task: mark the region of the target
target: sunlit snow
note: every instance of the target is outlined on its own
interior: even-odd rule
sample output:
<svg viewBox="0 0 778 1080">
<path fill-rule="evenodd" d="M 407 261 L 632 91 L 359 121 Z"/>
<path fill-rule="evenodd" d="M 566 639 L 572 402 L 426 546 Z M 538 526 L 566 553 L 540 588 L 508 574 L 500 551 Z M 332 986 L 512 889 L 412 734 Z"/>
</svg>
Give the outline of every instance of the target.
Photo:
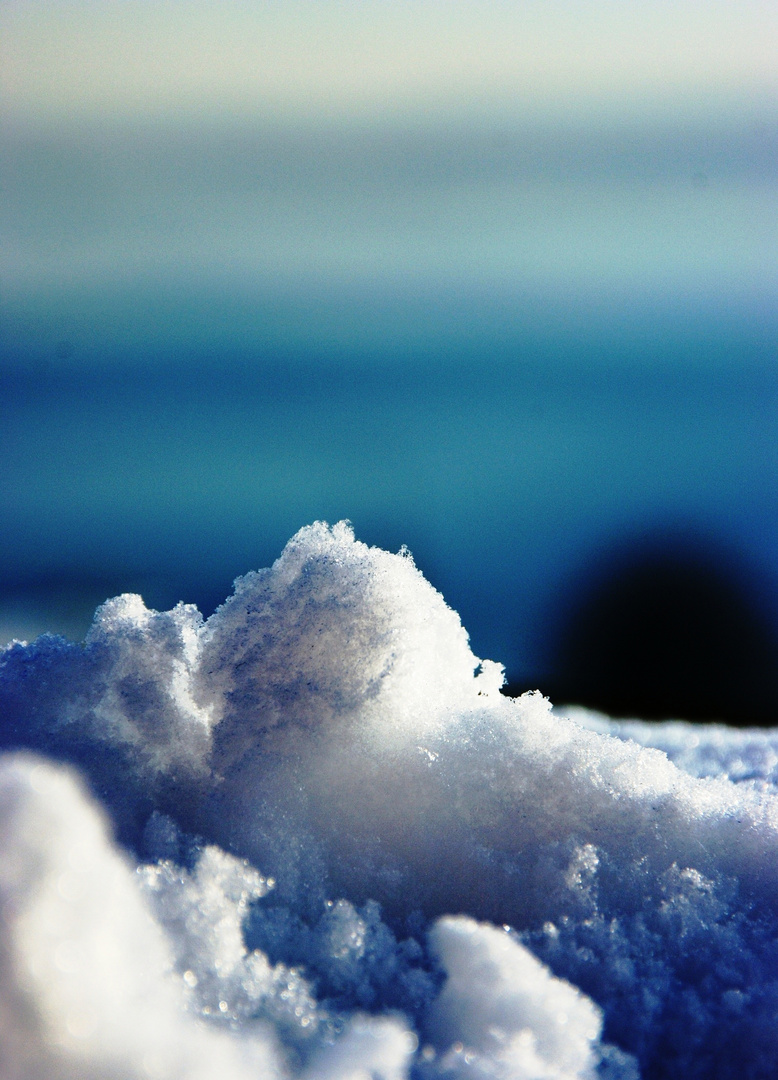
<svg viewBox="0 0 778 1080">
<path fill-rule="evenodd" d="M 83 645 L 47 636 L 0 653 L 0 1076 L 12 1080 L 205 1077 L 325 1080 L 639 1077 L 769 1077 L 778 1059 L 778 815 L 775 735 L 676 725 L 620 725 L 583 711 L 557 716 L 540 693 L 513 700 L 501 696 L 502 668 L 472 655 L 462 623 L 402 551 L 397 556 L 357 542 L 349 526 L 316 524 L 298 532 L 272 567 L 237 580 L 234 594 L 206 621 L 191 605 L 154 613 L 135 595 L 104 603 Z"/>
</svg>

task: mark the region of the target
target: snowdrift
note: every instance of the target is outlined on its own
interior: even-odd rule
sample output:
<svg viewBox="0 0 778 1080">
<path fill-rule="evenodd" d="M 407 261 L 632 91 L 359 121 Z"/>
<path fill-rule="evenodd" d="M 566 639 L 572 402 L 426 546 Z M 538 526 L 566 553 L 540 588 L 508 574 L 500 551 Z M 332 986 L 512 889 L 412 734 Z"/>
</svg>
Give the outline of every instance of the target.
<svg viewBox="0 0 778 1080">
<path fill-rule="evenodd" d="M 778 734 L 671 725 L 619 724 L 579 710 L 558 717 L 539 693 L 505 699 L 500 665 L 474 657 L 459 619 L 404 552 L 394 555 L 357 542 L 348 524 L 316 524 L 298 532 L 272 567 L 237 580 L 233 595 L 207 620 L 187 604 L 160 614 L 129 594 L 103 604 L 83 645 L 48 636 L 9 646 L 0 657 L 0 1075 L 9 1080 L 83 1078 L 416 1078 L 763 1077 L 774 1076 L 778 1048 Z"/>
</svg>

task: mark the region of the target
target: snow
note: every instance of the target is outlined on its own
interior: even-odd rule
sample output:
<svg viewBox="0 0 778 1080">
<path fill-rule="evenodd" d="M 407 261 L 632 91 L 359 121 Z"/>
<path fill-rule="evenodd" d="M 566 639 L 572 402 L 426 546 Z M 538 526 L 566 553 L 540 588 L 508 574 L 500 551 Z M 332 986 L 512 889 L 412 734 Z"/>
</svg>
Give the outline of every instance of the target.
<svg viewBox="0 0 778 1080">
<path fill-rule="evenodd" d="M 501 696 L 502 669 L 473 655 L 459 619 L 403 552 L 395 555 L 356 542 L 348 524 L 316 524 L 298 532 L 272 567 L 237 580 L 233 595 L 206 621 L 188 604 L 160 614 L 130 595 L 103 604 L 83 645 L 51 637 L 11 645 L 0 657 L 0 919 L 0 1041 L 3 1078 L 124 1077 L 479 1078 L 769 1076 L 778 1051 L 778 802 L 774 788 L 778 739 L 773 733 L 614 721 L 578 709 L 560 717 L 539 693 L 513 701 Z"/>
</svg>

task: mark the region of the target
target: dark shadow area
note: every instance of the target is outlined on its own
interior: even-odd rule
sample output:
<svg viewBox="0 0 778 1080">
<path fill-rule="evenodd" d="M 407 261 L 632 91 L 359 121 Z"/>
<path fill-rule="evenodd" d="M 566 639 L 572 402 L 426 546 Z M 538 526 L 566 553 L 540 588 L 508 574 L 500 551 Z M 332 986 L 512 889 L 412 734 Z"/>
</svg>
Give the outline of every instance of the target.
<svg viewBox="0 0 778 1080">
<path fill-rule="evenodd" d="M 771 616 L 769 590 L 763 589 L 734 560 L 693 541 L 664 539 L 610 554 L 589 571 L 578 590 L 564 589 L 565 595 L 574 597 L 558 620 L 552 643 L 553 677 L 542 689 L 557 703 L 581 704 L 618 717 L 720 721 L 739 726 L 774 725 L 778 722 L 778 636 Z M 508 686 L 505 691 L 511 694 L 528 687 Z"/>
</svg>

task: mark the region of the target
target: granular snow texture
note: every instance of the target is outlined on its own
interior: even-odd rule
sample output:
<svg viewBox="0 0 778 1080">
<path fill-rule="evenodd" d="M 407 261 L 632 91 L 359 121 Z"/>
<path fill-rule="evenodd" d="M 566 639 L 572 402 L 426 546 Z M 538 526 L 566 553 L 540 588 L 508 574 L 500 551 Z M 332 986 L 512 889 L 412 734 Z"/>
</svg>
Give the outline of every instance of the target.
<svg viewBox="0 0 778 1080">
<path fill-rule="evenodd" d="M 511 701 L 500 694 L 502 668 L 473 656 L 462 624 L 403 551 L 396 556 L 357 542 L 348 526 L 316 524 L 295 535 L 273 567 L 238 579 L 233 595 L 207 620 L 187 604 L 159 614 L 129 594 L 103 604 L 83 645 L 52 637 L 10 645 L 0 656 L 0 1072 L 4 1080 L 242 1077 L 317 1080 L 440 1080 L 774 1076 L 778 1059 L 778 735 L 675 725 L 618 724 L 580 709 L 558 717 L 539 693 Z"/>
</svg>

